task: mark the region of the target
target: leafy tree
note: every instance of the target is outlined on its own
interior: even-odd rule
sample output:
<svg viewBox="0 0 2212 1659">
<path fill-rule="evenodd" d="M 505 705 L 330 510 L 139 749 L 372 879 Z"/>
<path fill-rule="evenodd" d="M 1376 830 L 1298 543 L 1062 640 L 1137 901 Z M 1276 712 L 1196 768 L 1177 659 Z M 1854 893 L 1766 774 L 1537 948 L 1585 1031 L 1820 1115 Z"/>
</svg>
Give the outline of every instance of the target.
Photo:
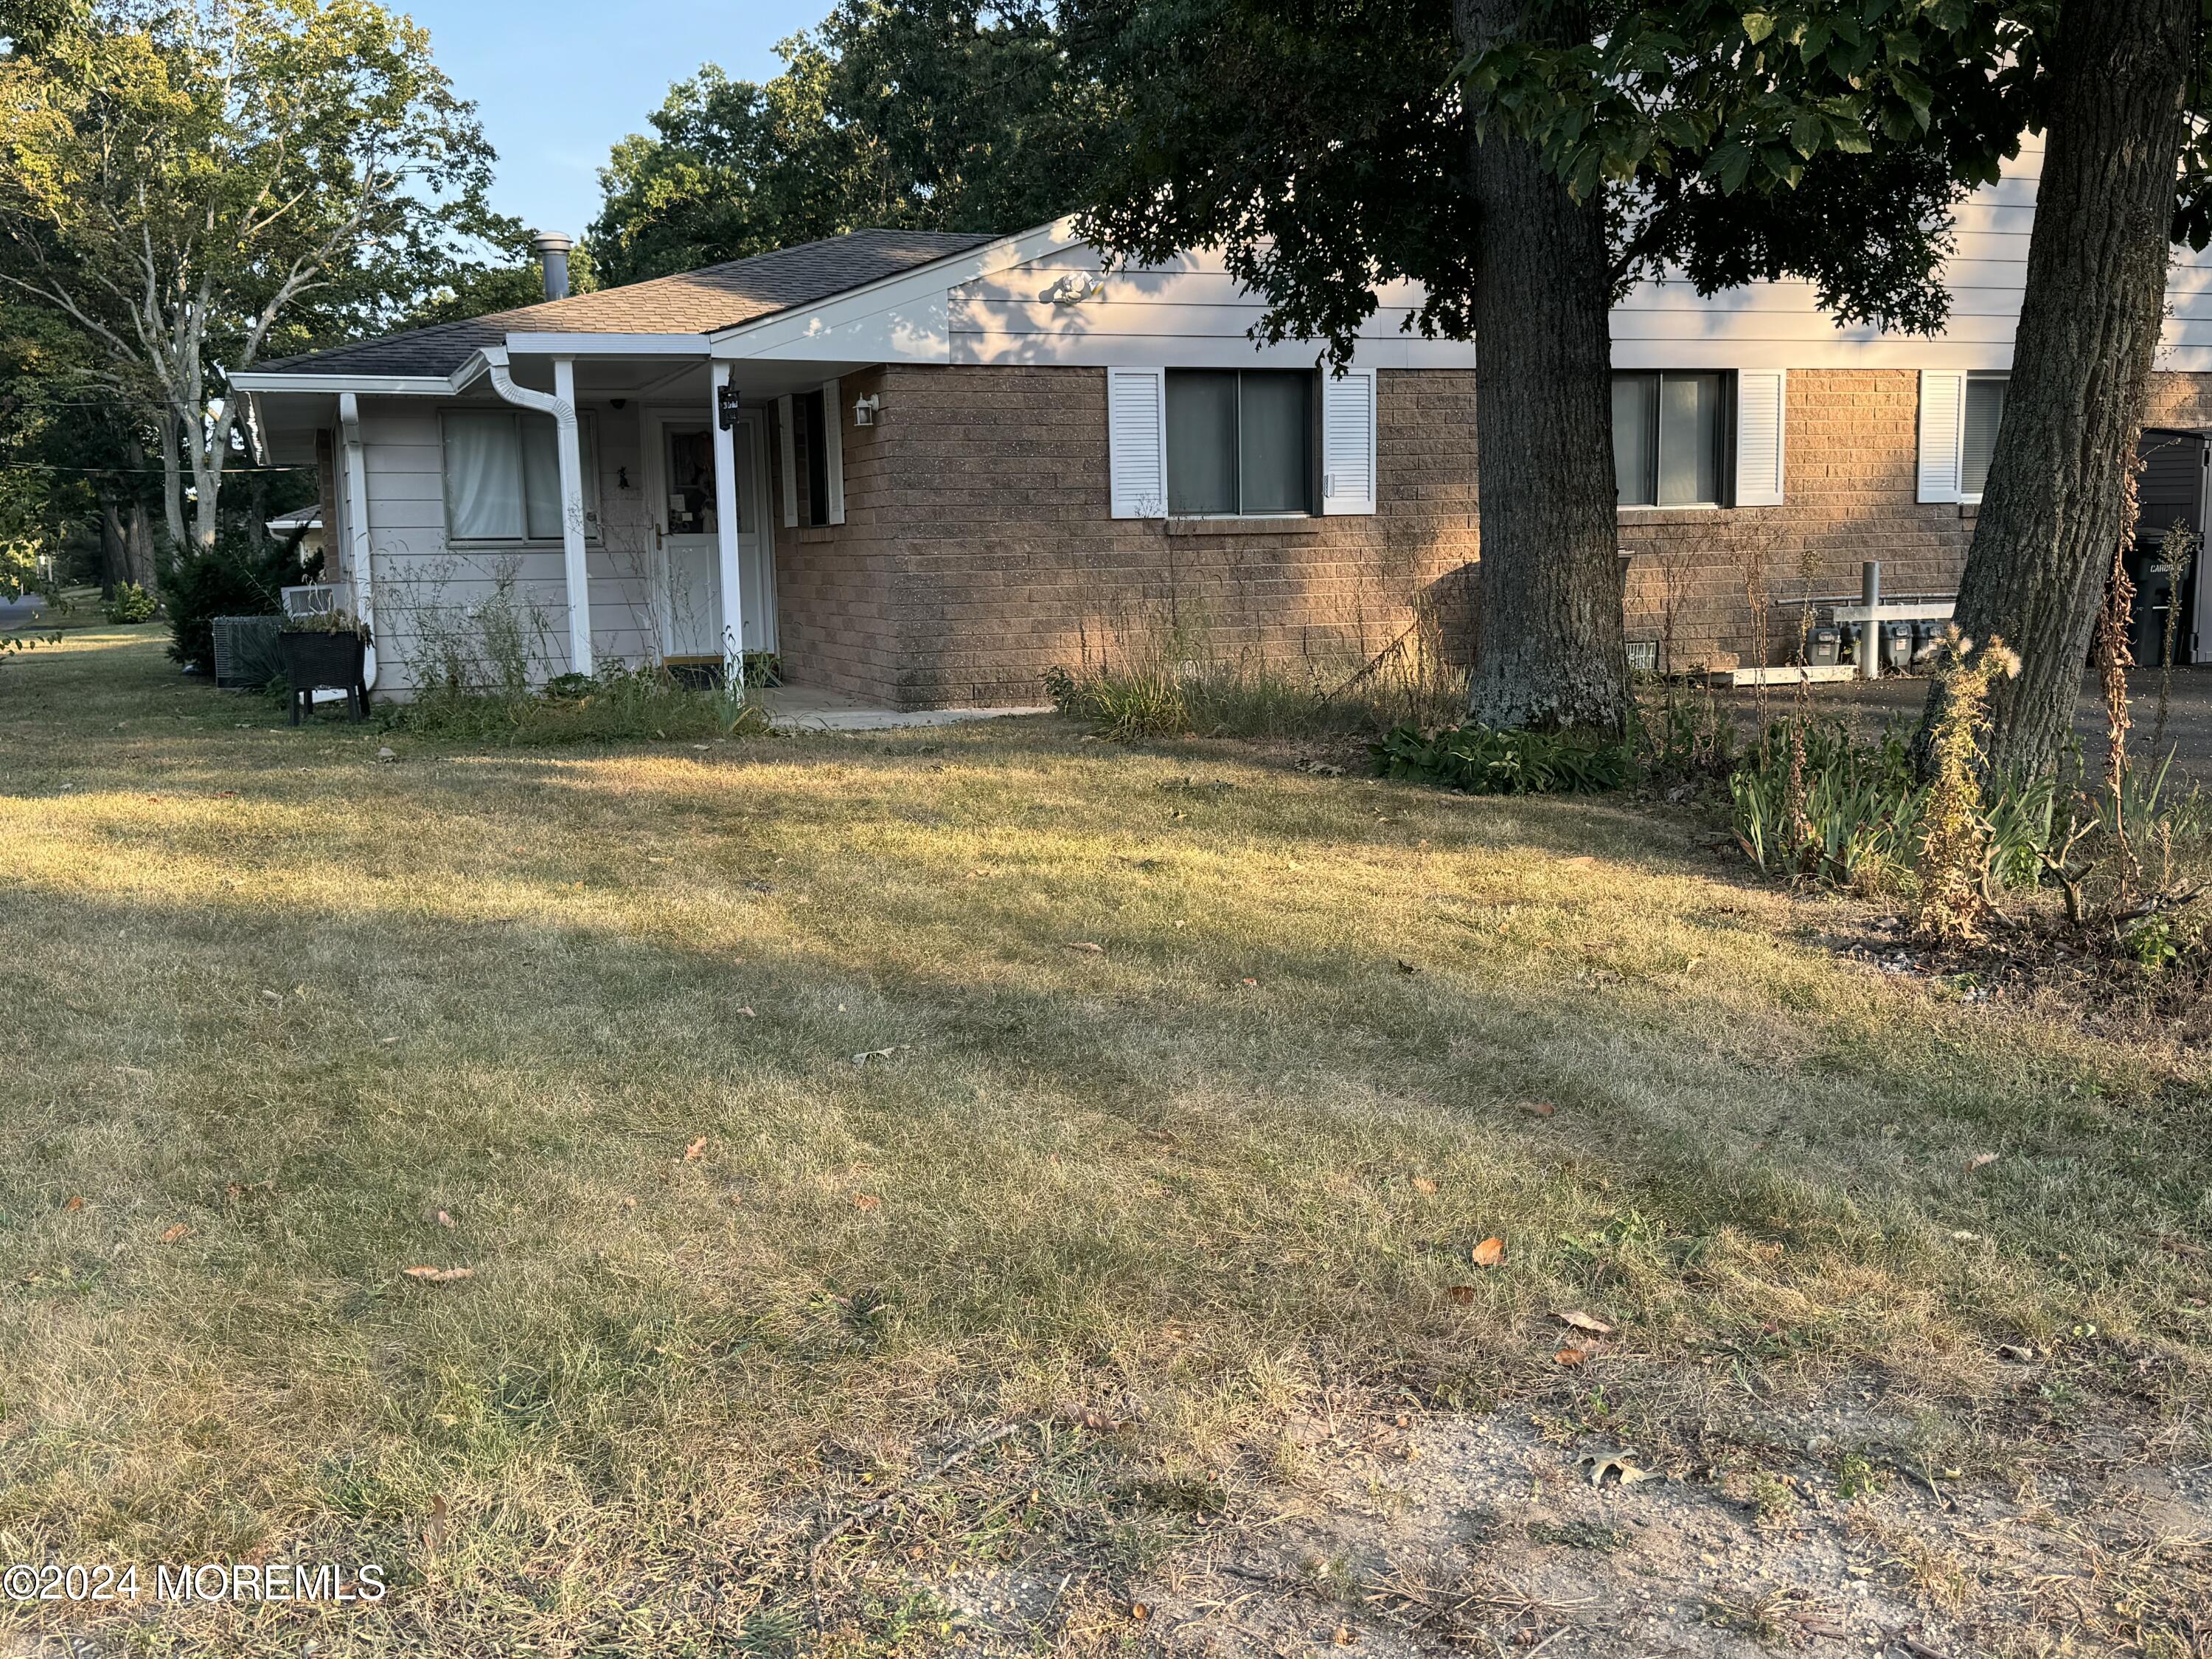
<svg viewBox="0 0 2212 1659">
<path fill-rule="evenodd" d="M 711 64 L 675 88 L 652 120 L 655 136 L 625 138 L 602 173 L 605 204 L 590 234 L 609 283 L 622 283 L 739 258 L 865 226 L 1010 232 L 1055 217 L 1079 200 L 1097 124 L 1096 91 L 1070 70 L 1050 12 L 1024 6 L 991 8 L 965 0 L 844 0 L 821 26 L 778 46 L 787 68 L 765 83 L 731 79 Z"/>
<path fill-rule="evenodd" d="M 175 549 L 213 547 L 222 481 L 241 447 L 242 403 L 223 396 L 223 372 L 336 335 L 369 331 L 416 292 L 424 270 L 442 269 L 454 240 L 482 227 L 490 155 L 472 114 L 431 63 L 425 32 L 367 0 L 41 0 L 34 26 L 9 40 L 0 70 L 0 284 L 65 317 L 104 353 L 103 375 L 120 397 L 155 404 L 167 525 Z M 193 521 L 185 528 L 188 474 Z"/>
<path fill-rule="evenodd" d="M 455 259 L 442 281 L 411 306 L 400 325 L 412 328 L 463 319 L 538 303 L 544 299 L 543 268 L 531 245 L 532 233 L 518 220 L 502 218 L 486 228 L 478 238 L 497 256 L 498 262 L 483 258 Z M 568 273 L 571 293 L 589 293 L 599 286 L 589 238 L 578 240 L 569 252 Z"/>
<path fill-rule="evenodd" d="M 1765 212 L 1760 196 L 1819 199 L 1813 183 L 1824 159 L 1857 152 L 1869 106 L 1879 142 L 1966 185 L 1994 179 L 2025 130 L 2048 138 L 2004 417 L 1960 591 L 1959 619 L 1970 638 L 2003 637 L 2021 652 L 2022 673 L 1994 689 L 1992 766 L 2033 775 L 2049 770 L 2065 741 L 2112 546 L 2129 530 L 2129 477 L 2160 319 L 2170 238 L 2203 247 L 2212 236 L 2212 135 L 2203 0 L 1802 0 L 1747 11 L 1729 0 L 1676 0 L 1674 4 L 1601 7 L 1591 37 L 1562 51 L 1508 46 L 1473 66 L 1477 99 L 1542 148 L 1558 173 L 1584 191 L 1629 179 L 1697 183 L 1722 226 Z M 1931 693 L 1931 726 L 1945 694 Z"/>
<path fill-rule="evenodd" d="M 1412 277 L 1426 296 L 1405 325 L 1432 336 L 1479 339 L 1477 423 L 1482 529 L 1474 715 L 1483 725 L 1620 726 L 1627 711 L 1610 428 L 1609 306 L 1625 285 L 1675 264 L 1704 291 L 1760 276 L 1803 276 L 1838 317 L 1929 330 L 1942 321 L 1942 238 L 1928 224 L 1960 191 L 1950 173 L 1896 134 L 1918 131 L 1919 76 L 1905 55 L 1770 53 L 1753 40 L 1717 74 L 1730 98 L 1749 108 L 1785 103 L 1816 110 L 1824 143 L 1773 167 L 1775 189 L 1745 190 L 1724 123 L 1668 117 L 1664 87 L 1646 88 L 1649 132 L 1595 151 L 1573 144 L 1574 102 L 1601 69 L 1605 32 L 1630 13 L 1660 18 L 1674 10 L 1549 0 L 1071 0 L 1065 15 L 1073 57 L 1108 88 L 1118 123 L 1082 224 L 1103 245 L 1140 261 L 1208 245 L 1266 301 L 1265 338 L 1318 337 L 1340 363 L 1375 308 L 1376 285 Z"/>
</svg>

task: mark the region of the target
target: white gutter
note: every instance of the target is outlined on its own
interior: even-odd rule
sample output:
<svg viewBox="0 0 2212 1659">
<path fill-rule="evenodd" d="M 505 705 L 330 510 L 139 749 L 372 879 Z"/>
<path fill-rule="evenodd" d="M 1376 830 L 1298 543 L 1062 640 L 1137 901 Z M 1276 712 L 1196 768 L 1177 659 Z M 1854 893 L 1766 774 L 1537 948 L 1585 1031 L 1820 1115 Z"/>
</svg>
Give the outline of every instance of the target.
<svg viewBox="0 0 2212 1659">
<path fill-rule="evenodd" d="M 554 358 L 555 392 L 549 395 L 519 385 L 512 379 L 505 348 L 486 348 L 477 355 L 498 396 L 514 405 L 551 416 L 556 422 L 562 503 L 564 581 L 568 606 L 570 672 L 588 676 L 593 672 L 579 423 L 576 411 L 573 358 L 564 356 Z"/>
<path fill-rule="evenodd" d="M 362 395 L 449 396 L 467 382 L 458 379 L 460 370 L 453 376 L 412 376 L 312 373 L 241 372 L 227 376 L 231 386 L 246 392 L 354 393 Z"/>
<path fill-rule="evenodd" d="M 372 641 L 364 656 L 363 678 L 367 687 L 374 688 L 377 678 L 377 657 L 374 640 L 375 629 L 368 496 L 357 395 L 349 391 L 339 395 L 339 413 L 343 466 L 348 495 L 346 519 L 350 546 L 349 563 L 356 616 L 370 629 Z"/>
</svg>

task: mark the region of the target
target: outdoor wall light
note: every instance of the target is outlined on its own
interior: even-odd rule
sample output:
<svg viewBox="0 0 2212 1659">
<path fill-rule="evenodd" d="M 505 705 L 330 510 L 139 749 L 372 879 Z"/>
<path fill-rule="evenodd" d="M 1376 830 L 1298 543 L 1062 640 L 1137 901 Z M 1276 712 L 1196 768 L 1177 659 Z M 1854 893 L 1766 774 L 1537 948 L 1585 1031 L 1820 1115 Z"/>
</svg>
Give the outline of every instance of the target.
<svg viewBox="0 0 2212 1659">
<path fill-rule="evenodd" d="M 866 428 L 876 424 L 880 405 L 878 395 L 872 394 L 857 398 L 854 405 L 854 422 L 856 427 Z"/>
</svg>

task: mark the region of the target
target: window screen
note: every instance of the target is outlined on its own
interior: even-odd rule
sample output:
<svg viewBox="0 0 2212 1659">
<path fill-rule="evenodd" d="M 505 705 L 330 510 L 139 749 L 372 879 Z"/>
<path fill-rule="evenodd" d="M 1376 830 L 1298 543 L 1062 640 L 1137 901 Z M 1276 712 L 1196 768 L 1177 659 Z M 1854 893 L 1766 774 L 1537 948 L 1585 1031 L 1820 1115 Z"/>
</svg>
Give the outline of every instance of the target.
<svg viewBox="0 0 2212 1659">
<path fill-rule="evenodd" d="M 1299 514 L 1311 512 L 1314 376 L 1306 371 L 1171 370 L 1165 374 L 1168 503 L 1170 512 L 1178 515 Z"/>
<path fill-rule="evenodd" d="M 1613 384 L 1613 444 L 1619 504 L 1624 507 L 1720 505 L 1723 501 L 1728 473 L 1728 402 L 1733 376 L 1717 373 L 1656 373 L 1616 374 Z"/>
<path fill-rule="evenodd" d="M 1960 463 L 1960 493 L 1966 497 L 1978 497 L 1984 494 L 2004 407 L 2008 384 L 2006 376 L 1970 375 L 1966 385 Z"/>
</svg>

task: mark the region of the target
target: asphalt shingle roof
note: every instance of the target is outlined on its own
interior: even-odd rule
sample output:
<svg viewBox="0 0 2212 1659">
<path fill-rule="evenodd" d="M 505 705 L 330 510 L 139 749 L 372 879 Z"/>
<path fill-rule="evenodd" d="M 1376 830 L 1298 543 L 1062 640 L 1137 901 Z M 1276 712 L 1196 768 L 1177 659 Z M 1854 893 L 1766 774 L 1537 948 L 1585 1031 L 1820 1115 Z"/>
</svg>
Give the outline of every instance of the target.
<svg viewBox="0 0 2212 1659">
<path fill-rule="evenodd" d="M 447 375 L 481 347 L 500 343 L 509 332 L 702 333 L 717 331 L 820 301 L 994 240 L 991 234 L 867 229 L 688 272 L 407 331 L 255 366 L 258 373 L 342 373 L 404 375 Z"/>
</svg>

